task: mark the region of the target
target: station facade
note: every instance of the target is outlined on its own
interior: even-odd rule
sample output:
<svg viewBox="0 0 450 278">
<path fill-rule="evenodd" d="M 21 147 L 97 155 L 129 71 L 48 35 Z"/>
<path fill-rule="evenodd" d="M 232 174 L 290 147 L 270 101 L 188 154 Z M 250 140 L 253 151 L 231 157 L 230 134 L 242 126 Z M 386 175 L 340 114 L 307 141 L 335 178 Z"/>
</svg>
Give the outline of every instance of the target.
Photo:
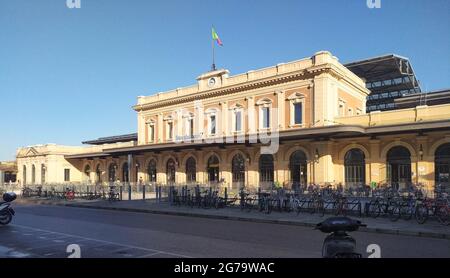
<svg viewBox="0 0 450 278">
<path fill-rule="evenodd" d="M 141 180 L 148 183 L 171 184 L 220 184 L 231 188 L 279 185 L 288 188 L 310 184 L 356 186 L 371 184 L 392 184 L 399 187 L 420 183 L 431 189 L 438 183 L 448 183 L 450 163 L 450 104 L 423 105 L 402 109 L 366 112 L 366 100 L 371 92 L 363 79 L 343 65 L 329 52 L 323 51 L 304 59 L 232 76 L 225 70 L 216 70 L 200 75 L 195 85 L 149 96 L 141 96 L 133 108 L 137 112 L 138 134 L 90 141 L 91 146 L 83 148 L 72 148 L 54 146 L 52 150 L 40 156 L 34 147 L 22 148 L 17 152 L 18 176 L 25 183 L 60 182 L 83 183 L 107 183 L 112 181 L 135 182 Z M 51 172 L 37 173 L 37 168 L 48 169 L 51 155 L 55 164 L 62 165 L 52 180 L 44 178 Z M 71 176 L 67 178 L 67 169 L 71 169 Z M 32 157 L 41 157 L 39 162 Z"/>
</svg>

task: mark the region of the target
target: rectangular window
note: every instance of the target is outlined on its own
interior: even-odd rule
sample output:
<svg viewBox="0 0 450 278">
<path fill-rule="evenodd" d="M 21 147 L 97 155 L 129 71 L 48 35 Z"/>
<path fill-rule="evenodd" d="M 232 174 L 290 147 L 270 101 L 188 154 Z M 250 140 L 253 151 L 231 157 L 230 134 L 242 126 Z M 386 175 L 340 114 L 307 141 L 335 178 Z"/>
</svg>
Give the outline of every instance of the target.
<svg viewBox="0 0 450 278">
<path fill-rule="evenodd" d="M 263 107 L 262 110 L 262 128 L 269 128 L 270 126 L 270 108 L 268 107 Z"/>
<path fill-rule="evenodd" d="M 70 180 L 70 169 L 64 169 L 64 180 L 65 182 L 69 182 Z"/>
<path fill-rule="evenodd" d="M 215 135 L 216 133 L 216 115 L 211 115 L 210 118 L 210 133 L 211 135 Z"/>
<path fill-rule="evenodd" d="M 242 115 L 241 111 L 236 111 L 235 114 L 235 131 L 237 132 L 242 130 Z"/>
<path fill-rule="evenodd" d="M 149 125 L 149 142 L 153 142 L 154 140 L 154 125 Z"/>
<path fill-rule="evenodd" d="M 193 137 L 194 133 L 194 119 L 192 118 L 190 119 L 189 120 L 189 136 L 192 137 Z"/>
<path fill-rule="evenodd" d="M 174 123 L 170 122 L 168 124 L 168 138 L 170 141 L 173 137 L 173 124 Z"/>
<path fill-rule="evenodd" d="M 302 103 L 295 103 L 294 106 L 294 124 L 302 124 Z"/>
</svg>

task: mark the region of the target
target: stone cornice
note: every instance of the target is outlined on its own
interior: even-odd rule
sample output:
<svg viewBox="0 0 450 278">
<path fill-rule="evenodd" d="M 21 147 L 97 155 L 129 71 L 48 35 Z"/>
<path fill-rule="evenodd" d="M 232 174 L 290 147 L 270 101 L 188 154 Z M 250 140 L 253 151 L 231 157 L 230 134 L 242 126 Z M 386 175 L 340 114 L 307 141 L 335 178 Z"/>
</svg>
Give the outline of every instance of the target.
<svg viewBox="0 0 450 278">
<path fill-rule="evenodd" d="M 235 85 L 227 86 L 217 89 L 209 90 L 201 92 L 197 92 L 183 97 L 176 97 L 169 99 L 151 103 L 143 104 L 139 104 L 132 107 L 137 112 L 183 103 L 190 102 L 195 100 L 204 99 L 240 92 L 247 90 L 257 89 L 304 79 L 310 78 L 323 73 L 328 73 L 338 79 L 346 79 L 351 85 L 352 83 L 339 68 L 332 64 L 322 64 L 324 65 L 316 66 L 301 70 L 254 81 L 250 81 Z"/>
</svg>

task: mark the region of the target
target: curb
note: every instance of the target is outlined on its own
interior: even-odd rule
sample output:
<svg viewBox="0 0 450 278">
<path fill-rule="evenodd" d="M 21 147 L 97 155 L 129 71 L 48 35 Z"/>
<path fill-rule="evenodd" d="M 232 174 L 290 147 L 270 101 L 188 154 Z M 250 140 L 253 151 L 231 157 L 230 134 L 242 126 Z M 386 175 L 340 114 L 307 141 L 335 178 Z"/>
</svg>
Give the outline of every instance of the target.
<svg viewBox="0 0 450 278">
<path fill-rule="evenodd" d="M 35 204 L 60 206 L 80 208 L 104 210 L 120 211 L 155 214 L 163 215 L 182 216 L 195 217 L 200 218 L 211 219 L 228 220 L 248 222 L 257 223 L 286 225 L 308 227 L 315 227 L 316 224 L 312 223 L 288 220 L 268 219 L 263 219 L 257 218 L 221 215 L 205 214 L 201 213 L 183 212 L 147 209 L 129 208 L 106 207 L 84 204 L 57 203 L 46 201 L 33 201 Z M 450 233 L 447 233 L 412 231 L 394 229 L 378 228 L 362 227 L 358 230 L 361 232 L 409 236 L 445 239 L 450 239 Z"/>
</svg>

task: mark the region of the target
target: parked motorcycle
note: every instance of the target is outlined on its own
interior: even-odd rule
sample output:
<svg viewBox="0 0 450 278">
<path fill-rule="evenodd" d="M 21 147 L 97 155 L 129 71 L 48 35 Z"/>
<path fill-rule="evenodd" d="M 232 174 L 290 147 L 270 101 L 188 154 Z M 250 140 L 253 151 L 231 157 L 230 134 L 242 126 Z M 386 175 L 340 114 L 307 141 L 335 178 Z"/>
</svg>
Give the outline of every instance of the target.
<svg viewBox="0 0 450 278">
<path fill-rule="evenodd" d="M 3 200 L 5 201 L 0 202 L 0 225 L 6 225 L 10 223 L 15 213 L 15 212 L 11 206 L 11 202 L 15 200 L 17 196 L 16 195 L 15 193 L 11 192 L 9 193 L 4 193 L 3 196 Z"/>
<path fill-rule="evenodd" d="M 356 240 L 346 233 L 356 231 L 360 228 L 367 225 L 361 223 L 361 221 L 351 219 L 347 217 L 331 217 L 320 223 L 316 225 L 315 229 L 317 229 L 324 233 L 330 234 L 325 238 L 322 249 L 322 258 L 360 258 L 363 256 L 356 252 Z"/>
</svg>

